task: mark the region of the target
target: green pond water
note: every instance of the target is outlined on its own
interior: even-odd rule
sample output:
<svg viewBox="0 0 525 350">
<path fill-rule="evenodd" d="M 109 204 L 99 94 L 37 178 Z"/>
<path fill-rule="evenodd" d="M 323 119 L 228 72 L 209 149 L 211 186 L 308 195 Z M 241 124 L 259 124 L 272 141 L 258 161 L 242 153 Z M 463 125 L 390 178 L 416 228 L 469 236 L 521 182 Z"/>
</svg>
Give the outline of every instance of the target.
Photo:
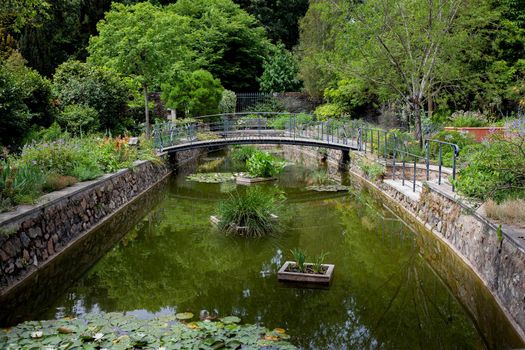
<svg viewBox="0 0 525 350">
<path fill-rule="evenodd" d="M 285 193 L 288 199 L 282 211 L 277 213 L 284 224 L 283 232 L 273 237 L 250 239 L 226 236 L 213 229 L 208 217 L 215 213 L 219 201 L 234 191 L 244 191 L 245 187 L 233 183 L 207 184 L 185 181 L 185 173 L 175 176 L 170 180 L 158 205 L 79 280 L 72 284 L 52 305 L 36 317 L 43 319 L 78 315 L 88 312 L 125 311 L 143 318 L 189 311 L 197 315 L 240 316 L 245 323 L 258 323 L 270 328 L 279 327 L 285 328 L 297 346 L 307 349 L 475 349 L 485 347 L 472 320 L 419 253 L 414 234 L 394 216 L 364 193 L 343 195 L 305 191 L 311 171 L 298 165 L 288 166 L 275 183 L 260 185 L 270 190 L 276 186 Z M 327 262 L 336 264 L 334 282 L 327 289 L 306 289 L 277 282 L 276 273 L 283 263 L 291 258 L 290 248 L 304 248 L 310 256 L 329 251 Z M 221 171 L 233 170 L 227 160 L 221 167 Z"/>
</svg>

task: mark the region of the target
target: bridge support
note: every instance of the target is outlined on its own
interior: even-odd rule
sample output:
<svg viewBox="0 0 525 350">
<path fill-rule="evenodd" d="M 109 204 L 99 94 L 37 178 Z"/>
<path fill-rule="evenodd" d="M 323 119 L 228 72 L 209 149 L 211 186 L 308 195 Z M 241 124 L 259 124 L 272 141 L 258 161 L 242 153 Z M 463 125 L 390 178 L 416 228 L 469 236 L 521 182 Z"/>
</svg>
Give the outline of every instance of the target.
<svg viewBox="0 0 525 350">
<path fill-rule="evenodd" d="M 342 154 L 339 163 L 339 170 L 342 171 L 348 170 L 348 167 L 350 163 L 351 159 L 349 150 L 341 150 Z"/>
</svg>

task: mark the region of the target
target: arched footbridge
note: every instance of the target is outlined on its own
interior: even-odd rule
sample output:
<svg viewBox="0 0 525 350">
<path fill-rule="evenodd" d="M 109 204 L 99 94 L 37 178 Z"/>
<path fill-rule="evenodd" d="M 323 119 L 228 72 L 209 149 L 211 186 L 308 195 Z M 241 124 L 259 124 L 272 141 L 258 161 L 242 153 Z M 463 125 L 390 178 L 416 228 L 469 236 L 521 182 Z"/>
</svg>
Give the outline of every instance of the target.
<svg viewBox="0 0 525 350">
<path fill-rule="evenodd" d="M 442 173 L 445 182 L 449 174 L 455 180 L 456 172 L 456 159 L 459 153 L 459 146 L 450 143 L 431 139 L 424 140 L 425 148 L 417 153 L 404 141 L 399 139 L 397 133 L 368 127 L 359 122 L 336 120 L 318 120 L 314 115 L 265 112 L 246 112 L 244 113 L 218 114 L 157 124 L 153 128 L 152 135 L 155 147 L 160 154 L 170 154 L 193 149 L 217 147 L 232 145 L 263 144 L 283 144 L 331 149 L 342 151 L 341 163 L 347 163 L 350 159 L 349 151 L 357 151 L 373 154 L 379 162 L 392 170 L 390 175 L 393 179 L 402 174 L 404 186 L 406 173 L 412 173 L 412 177 L 407 179 L 416 191 L 416 168 L 426 170 L 426 181 L 430 179 L 430 172 L 438 173 L 438 183 L 442 183 Z M 451 168 L 444 168 L 444 162 L 452 164 Z"/>
</svg>

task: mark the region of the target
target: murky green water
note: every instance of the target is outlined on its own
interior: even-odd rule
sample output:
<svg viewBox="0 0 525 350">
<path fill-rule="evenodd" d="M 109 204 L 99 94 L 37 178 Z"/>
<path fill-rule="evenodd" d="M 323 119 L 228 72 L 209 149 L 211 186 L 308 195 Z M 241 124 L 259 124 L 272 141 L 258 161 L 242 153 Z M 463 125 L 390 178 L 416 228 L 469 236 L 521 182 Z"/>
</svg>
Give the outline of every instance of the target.
<svg viewBox="0 0 525 350">
<path fill-rule="evenodd" d="M 154 210 L 63 295 L 58 296 L 54 305 L 38 316 L 44 319 L 100 311 L 127 311 L 142 317 L 186 311 L 224 315 L 238 315 L 246 322 L 287 329 L 294 343 L 306 349 L 357 349 L 370 348 L 393 349 L 459 349 L 482 348 L 483 344 L 472 321 L 420 255 L 412 232 L 387 211 L 364 194 L 341 196 L 304 191 L 309 171 L 299 166 L 289 166 L 274 184 L 264 186 L 278 186 L 286 193 L 288 200 L 284 211 L 278 214 L 285 222 L 286 231 L 277 236 L 256 240 L 228 237 L 214 231 L 208 217 L 215 212 L 218 201 L 237 189 L 234 184 L 202 184 L 186 181 L 182 174 L 170 181 L 163 199 Z M 336 265 L 333 283 L 329 289 L 304 289 L 291 287 L 277 281 L 276 272 L 285 260 L 291 258 L 289 251 L 295 247 L 303 248 L 311 255 L 329 251 L 327 261 Z"/>
</svg>

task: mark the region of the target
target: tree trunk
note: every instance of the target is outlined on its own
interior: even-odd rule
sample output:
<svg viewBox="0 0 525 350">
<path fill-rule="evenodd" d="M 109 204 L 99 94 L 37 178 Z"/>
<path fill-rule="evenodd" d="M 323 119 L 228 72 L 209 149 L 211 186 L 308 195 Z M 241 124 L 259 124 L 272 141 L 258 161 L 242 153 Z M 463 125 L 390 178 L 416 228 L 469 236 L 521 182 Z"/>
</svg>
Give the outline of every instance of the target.
<svg viewBox="0 0 525 350">
<path fill-rule="evenodd" d="M 429 86 L 427 98 L 428 106 L 428 117 L 431 118 L 433 113 L 433 101 L 431 88 Z"/>
<path fill-rule="evenodd" d="M 418 99 L 414 99 L 412 103 L 412 107 L 414 112 L 415 128 L 415 135 L 420 144 L 420 147 L 423 148 L 423 135 L 422 130 L 421 113 L 421 109 L 420 104 Z"/>
<path fill-rule="evenodd" d="M 148 92 L 148 88 L 146 84 L 144 84 L 143 87 L 144 96 L 145 106 L 145 128 L 146 138 L 150 139 L 150 125 L 149 110 L 148 101 L 149 103 Z"/>
</svg>

